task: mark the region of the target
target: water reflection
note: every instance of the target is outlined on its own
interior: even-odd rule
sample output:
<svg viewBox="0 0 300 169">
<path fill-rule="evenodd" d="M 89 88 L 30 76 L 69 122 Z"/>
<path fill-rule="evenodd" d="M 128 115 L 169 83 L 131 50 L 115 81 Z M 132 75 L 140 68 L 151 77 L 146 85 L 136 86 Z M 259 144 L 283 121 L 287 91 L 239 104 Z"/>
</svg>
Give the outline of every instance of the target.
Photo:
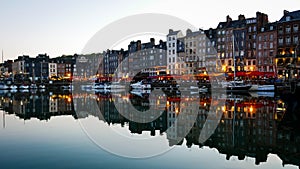
<svg viewBox="0 0 300 169">
<path fill-rule="evenodd" d="M 256 94 L 229 94 L 225 96 L 221 95 L 217 99 L 226 99 L 225 105 L 220 107 L 216 106 L 211 102 L 213 98 L 210 94 L 194 94 L 191 98 L 191 93 L 185 96 L 184 93 L 172 92 L 158 93 L 151 97 L 148 91 L 134 92 L 128 95 L 120 93 L 114 93 L 114 98 L 111 93 L 100 92 L 96 94 L 91 93 L 81 94 L 73 94 L 66 91 L 62 93 L 36 92 L 34 93 L 1 93 L 0 102 L 1 108 L 8 114 L 13 114 L 21 119 L 28 120 L 35 118 L 41 120 L 48 120 L 54 116 L 68 115 L 72 116 L 76 119 L 86 118 L 89 116 L 93 116 L 110 125 L 115 124 L 121 124 L 122 127 L 127 126 L 131 133 L 141 134 L 148 131 L 152 137 L 156 134 L 158 130 L 160 134 L 165 133 L 170 146 L 181 145 L 185 142 L 187 147 L 194 145 L 201 147 L 206 146 L 217 149 L 220 154 L 225 154 L 228 160 L 233 156 L 237 156 L 239 160 L 243 160 L 247 157 L 251 157 L 255 158 L 255 164 L 259 165 L 267 160 L 269 153 L 276 154 L 281 158 L 283 165 L 287 164 L 291 164 L 299 166 L 300 162 L 299 104 L 299 96 L 295 95 L 288 95 L 273 97 L 269 97 L 269 95 L 260 96 Z M 140 111 L 144 111 L 148 110 L 150 106 L 154 106 L 155 110 L 163 112 L 158 117 L 147 123 L 138 123 L 124 118 L 136 115 L 129 112 L 124 116 L 117 111 L 114 104 L 115 98 L 120 102 L 131 102 L 134 107 Z M 217 114 L 222 116 L 217 128 L 208 140 L 203 143 L 199 142 L 199 138 L 204 127 L 205 123 L 208 119 L 210 107 Z M 79 104 L 84 104 L 87 108 L 90 103 L 90 99 L 96 101 L 101 114 L 94 113 L 94 107 L 89 110 L 79 111 L 75 112 L 75 107 Z M 198 102 L 198 107 L 193 107 L 189 106 L 194 102 Z M 182 116 L 180 121 L 176 120 L 182 112 L 187 116 Z M 146 114 L 141 114 L 138 118 L 142 120 Z M 184 134 L 188 126 L 190 126 L 188 134 Z M 5 129 L 5 116 L 2 123 Z M 212 126 L 208 123 L 208 128 Z M 166 100 L 165 104 L 161 104 Z M 127 110 L 125 106 L 123 109 Z"/>
</svg>

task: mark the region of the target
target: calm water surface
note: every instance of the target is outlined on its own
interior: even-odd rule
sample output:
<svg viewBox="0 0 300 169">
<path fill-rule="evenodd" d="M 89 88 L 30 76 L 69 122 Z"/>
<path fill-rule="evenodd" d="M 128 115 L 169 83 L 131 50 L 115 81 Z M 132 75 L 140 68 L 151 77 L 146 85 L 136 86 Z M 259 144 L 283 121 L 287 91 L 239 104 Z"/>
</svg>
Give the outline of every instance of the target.
<svg viewBox="0 0 300 169">
<path fill-rule="evenodd" d="M 170 93 L 151 97 L 146 92 L 127 95 L 120 93 L 114 94 L 124 102 L 131 102 L 137 110 L 147 110 L 152 105 L 162 113 L 150 123 L 139 123 L 128 120 L 124 114 L 119 114 L 114 105 L 114 100 L 110 93 L 99 93 L 92 95 L 83 95 L 65 92 L 38 92 L 31 92 L 16 93 L 2 92 L 1 99 L 0 160 L 1 168 L 129 168 L 202 168 L 206 169 L 215 168 L 234 168 L 299 168 L 300 160 L 299 106 L 299 99 L 297 95 L 283 95 L 275 96 L 271 93 L 263 94 L 255 93 L 239 95 L 235 94 L 228 94 L 225 98 L 225 106 L 214 109 L 222 112 L 220 121 L 214 133 L 203 143 L 199 143 L 198 139 L 212 105 L 210 94 L 197 94 L 194 99 Z M 125 147 L 120 140 L 115 140 L 104 133 L 109 128 L 125 137 L 146 138 L 158 138 L 154 144 L 145 145 L 137 150 L 133 146 Z M 170 147 L 173 149 L 148 158 L 127 158 L 114 154 L 117 150 L 133 152 L 138 151 L 145 152 L 156 148 L 152 146 Z M 184 124 L 179 123 L 174 126 L 175 120 L 183 111 L 196 113 L 196 119 L 185 119 Z M 101 113 L 97 113 L 94 108 L 84 111 L 75 111 L 78 105 L 90 105 L 90 99 L 95 101 Z M 108 141 L 111 147 L 115 147 L 116 151 L 111 152 L 99 145 Z M 182 130 L 187 123 L 192 123 L 188 133 L 182 136 Z M 192 101 L 196 101 L 199 106 L 196 110 L 187 108 Z M 95 133 L 103 133 L 99 138 L 91 132 L 90 127 L 95 127 Z M 164 107 L 154 106 L 161 103 L 165 99 Z M 103 127 L 88 126 L 93 123 Z"/>
</svg>

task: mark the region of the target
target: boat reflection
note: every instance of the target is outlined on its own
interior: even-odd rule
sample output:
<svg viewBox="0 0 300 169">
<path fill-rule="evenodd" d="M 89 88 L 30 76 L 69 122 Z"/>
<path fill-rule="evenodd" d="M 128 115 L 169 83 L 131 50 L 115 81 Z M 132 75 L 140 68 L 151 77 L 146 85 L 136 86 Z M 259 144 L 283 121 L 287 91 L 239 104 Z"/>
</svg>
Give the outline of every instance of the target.
<svg viewBox="0 0 300 169">
<path fill-rule="evenodd" d="M 32 118 L 36 118 L 40 120 L 49 120 L 52 116 L 71 115 L 76 119 L 91 116 L 97 117 L 109 125 L 114 124 L 121 124 L 121 126 L 128 126 L 131 133 L 136 133 L 141 134 L 147 130 L 153 137 L 158 130 L 161 133 L 166 133 L 170 146 L 178 145 L 182 145 L 185 139 L 187 147 L 194 145 L 216 148 L 220 154 L 225 154 L 227 160 L 232 156 L 237 156 L 239 160 L 243 160 L 247 157 L 254 157 L 257 165 L 266 161 L 269 153 L 276 154 L 280 157 L 284 164 L 291 164 L 299 166 L 300 162 L 299 105 L 300 100 L 297 95 L 277 97 L 262 96 L 247 94 L 240 95 L 236 94 L 232 94 L 213 96 L 225 100 L 225 104 L 219 107 L 212 103 L 212 97 L 209 93 L 201 94 L 198 93 L 194 95 L 176 92 L 168 92 L 151 94 L 148 91 L 141 94 L 133 93 L 128 94 L 122 93 L 113 93 L 114 97 L 108 92 L 93 94 L 73 94 L 68 92 L 62 93 L 49 93 L 45 92 L 27 93 L 2 93 L 0 99 L 0 107 L 8 114 L 13 114 L 22 119 L 29 120 Z M 137 115 L 130 112 L 125 115 L 119 113 L 114 104 L 116 97 L 120 103 L 131 103 L 138 111 L 146 111 L 152 106 L 155 110 L 163 112 L 156 118 L 152 122 L 140 123 L 132 121 L 127 118 Z M 203 143 L 199 141 L 202 130 L 207 122 L 210 110 L 221 116 L 217 127 L 209 138 Z M 79 104 L 83 104 L 91 109 L 83 111 L 74 111 Z M 101 114 L 95 113 L 91 101 L 94 101 Z M 144 114 L 136 118 L 141 119 L 146 118 Z M 187 126 L 191 126 L 186 135 Z M 181 118 L 180 122 L 175 119 Z M 123 110 L 128 110 L 124 106 Z M 180 114 L 185 114 L 185 116 L 180 116 Z M 195 105 L 196 102 L 197 107 L 190 105 Z"/>
</svg>

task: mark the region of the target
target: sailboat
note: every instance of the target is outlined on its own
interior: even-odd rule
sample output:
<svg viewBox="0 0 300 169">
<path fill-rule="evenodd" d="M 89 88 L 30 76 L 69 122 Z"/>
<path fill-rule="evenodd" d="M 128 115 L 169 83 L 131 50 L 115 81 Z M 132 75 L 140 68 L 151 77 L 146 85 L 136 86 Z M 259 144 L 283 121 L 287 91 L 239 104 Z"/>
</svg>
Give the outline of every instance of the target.
<svg viewBox="0 0 300 169">
<path fill-rule="evenodd" d="M 233 54 L 234 70 L 234 80 L 229 82 L 225 84 L 226 86 L 227 91 L 247 91 L 253 86 L 250 84 L 245 84 L 243 80 L 237 80 L 236 73 L 236 63 L 235 58 L 236 60 L 235 53 L 235 48 L 234 43 L 235 43 L 234 39 L 234 35 L 232 35 L 233 50 Z"/>
</svg>

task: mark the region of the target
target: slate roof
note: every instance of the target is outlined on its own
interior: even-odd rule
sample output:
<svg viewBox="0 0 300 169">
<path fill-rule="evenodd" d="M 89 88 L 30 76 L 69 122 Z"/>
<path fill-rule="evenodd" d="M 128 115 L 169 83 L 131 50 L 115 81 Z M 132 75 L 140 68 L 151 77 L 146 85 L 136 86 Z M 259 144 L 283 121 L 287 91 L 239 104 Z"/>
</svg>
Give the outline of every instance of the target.
<svg viewBox="0 0 300 169">
<path fill-rule="evenodd" d="M 298 11 L 288 12 L 285 14 L 284 15 L 279 21 L 280 22 L 285 22 L 286 20 L 286 16 L 290 16 L 291 17 L 291 21 L 294 20 L 300 20 L 300 10 L 296 10 Z"/>
</svg>

